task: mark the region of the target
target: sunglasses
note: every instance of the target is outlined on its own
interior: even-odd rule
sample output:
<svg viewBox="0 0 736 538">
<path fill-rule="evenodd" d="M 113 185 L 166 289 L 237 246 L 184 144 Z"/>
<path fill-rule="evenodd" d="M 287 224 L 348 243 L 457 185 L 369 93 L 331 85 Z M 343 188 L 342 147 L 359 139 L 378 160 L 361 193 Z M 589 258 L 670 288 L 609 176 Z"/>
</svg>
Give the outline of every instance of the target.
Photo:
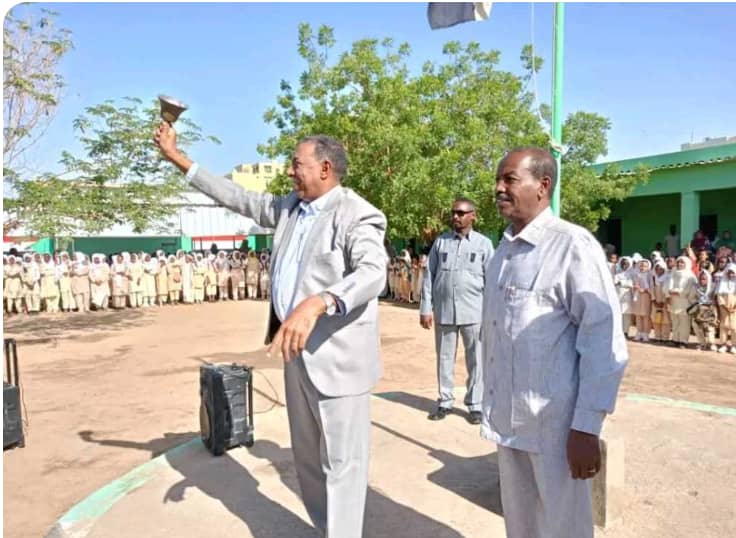
<svg viewBox="0 0 736 538">
<path fill-rule="evenodd" d="M 467 211 L 461 210 L 453 210 L 451 211 L 452 215 L 457 215 L 461 217 L 471 213 L 474 213 L 474 210 Z"/>
</svg>

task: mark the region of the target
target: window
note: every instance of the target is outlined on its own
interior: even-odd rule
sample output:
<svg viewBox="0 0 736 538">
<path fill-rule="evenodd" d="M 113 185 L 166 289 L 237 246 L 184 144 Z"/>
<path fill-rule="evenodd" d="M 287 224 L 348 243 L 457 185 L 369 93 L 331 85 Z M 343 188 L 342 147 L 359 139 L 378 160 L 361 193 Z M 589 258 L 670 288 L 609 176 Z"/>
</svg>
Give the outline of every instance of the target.
<svg viewBox="0 0 736 538">
<path fill-rule="evenodd" d="M 272 166 L 270 165 L 264 165 L 264 173 L 267 174 L 271 174 L 272 172 Z"/>
</svg>

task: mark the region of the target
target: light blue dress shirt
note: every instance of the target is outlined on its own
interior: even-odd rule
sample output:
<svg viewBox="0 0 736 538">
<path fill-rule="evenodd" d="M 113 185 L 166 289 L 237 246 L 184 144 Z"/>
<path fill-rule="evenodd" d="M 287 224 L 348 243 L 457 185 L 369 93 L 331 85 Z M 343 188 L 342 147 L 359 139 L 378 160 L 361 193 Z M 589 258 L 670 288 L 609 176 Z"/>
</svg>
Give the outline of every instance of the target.
<svg viewBox="0 0 736 538">
<path fill-rule="evenodd" d="M 272 280 L 272 293 L 274 310 L 278 318 L 283 322 L 294 309 L 294 298 L 296 293 L 297 279 L 300 272 L 303 253 L 306 242 L 313 227 L 321 212 L 336 190 L 332 189 L 325 194 L 311 202 L 300 201 L 299 206 L 299 212 L 293 234 L 279 255 L 279 259 Z M 338 299 L 338 310 L 340 310 L 340 304 Z"/>
</svg>

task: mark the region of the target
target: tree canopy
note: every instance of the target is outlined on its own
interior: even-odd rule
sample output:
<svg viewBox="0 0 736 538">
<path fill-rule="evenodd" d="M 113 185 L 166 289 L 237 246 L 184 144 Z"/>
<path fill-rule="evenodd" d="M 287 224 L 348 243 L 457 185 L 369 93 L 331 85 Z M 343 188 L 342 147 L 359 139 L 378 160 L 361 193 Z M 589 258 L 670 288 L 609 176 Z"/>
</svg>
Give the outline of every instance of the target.
<svg viewBox="0 0 736 538">
<path fill-rule="evenodd" d="M 407 65 L 412 51 L 407 43 L 395 44 L 392 39 L 364 39 L 353 43 L 349 50 L 332 60 L 336 43 L 333 30 L 324 25 L 315 33 L 307 23 L 299 28 L 298 53 L 307 64 L 296 85 L 282 80 L 276 105 L 265 112 L 264 119 L 280 131 L 258 147 L 261 154 L 289 159 L 298 139 L 317 133 L 332 135 L 343 142 L 351 159 L 346 183 L 387 214 L 391 239 L 429 237 L 447 227 L 452 200 L 463 195 L 477 202 L 479 230 L 498 231 L 504 227 L 494 205 L 495 166 L 507 150 L 529 144 L 548 148 L 549 138 L 542 117 L 548 110 L 548 106 L 537 112 L 529 84 L 532 73 L 542 68 L 542 58 L 533 57 L 530 45 L 523 48 L 520 55 L 521 74 L 498 69 L 500 52 L 482 50 L 478 43 L 449 42 L 443 47 L 443 62 L 425 62 L 420 73 L 412 73 Z M 569 148 L 563 159 L 562 216 L 594 230 L 600 219 L 608 216 L 610 202 L 625 198 L 646 173 L 618 177 L 613 169 L 598 178 L 588 166 L 607 153 L 607 135 L 611 121 L 592 112 L 576 112 L 568 117 L 563 129 L 563 143 Z M 269 187 L 274 192 L 289 191 L 290 183 L 284 175 Z"/>
<path fill-rule="evenodd" d="M 85 153 L 82 158 L 67 151 L 62 152 L 60 161 L 65 170 L 62 174 L 48 174 L 15 183 L 15 197 L 5 199 L 5 210 L 28 230 L 43 235 L 62 235 L 81 231 L 89 233 L 99 232 L 118 224 L 131 223 L 135 232 L 155 227 L 166 217 L 177 211 L 176 203 L 187 186 L 183 176 L 164 160 L 152 141 L 154 130 L 160 121 L 158 100 L 145 105 L 141 99 L 128 97 L 116 102 L 111 100 L 88 108 L 74 122 L 74 129 Z M 181 149 L 205 139 L 218 143 L 215 137 L 202 135 L 200 128 L 185 116 L 177 121 L 177 140 Z"/>
</svg>

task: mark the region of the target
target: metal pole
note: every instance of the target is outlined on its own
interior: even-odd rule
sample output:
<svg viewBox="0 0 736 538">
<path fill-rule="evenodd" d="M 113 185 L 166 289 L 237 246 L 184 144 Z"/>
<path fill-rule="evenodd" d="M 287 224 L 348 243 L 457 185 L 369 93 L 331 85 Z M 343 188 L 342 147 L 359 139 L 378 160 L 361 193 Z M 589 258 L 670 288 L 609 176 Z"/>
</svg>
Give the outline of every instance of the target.
<svg viewBox="0 0 736 538">
<path fill-rule="evenodd" d="M 560 192 L 562 175 L 561 170 L 561 153 L 559 149 L 562 143 L 562 125 L 563 121 L 562 112 L 563 84 L 563 58 L 564 36 L 564 3 L 558 1 L 555 5 L 554 20 L 554 39 L 553 46 L 554 50 L 553 65 L 552 117 L 552 136 L 554 144 L 558 149 L 553 148 L 552 153 L 556 160 L 558 171 L 551 205 L 553 213 L 558 217 L 560 213 Z"/>
</svg>

